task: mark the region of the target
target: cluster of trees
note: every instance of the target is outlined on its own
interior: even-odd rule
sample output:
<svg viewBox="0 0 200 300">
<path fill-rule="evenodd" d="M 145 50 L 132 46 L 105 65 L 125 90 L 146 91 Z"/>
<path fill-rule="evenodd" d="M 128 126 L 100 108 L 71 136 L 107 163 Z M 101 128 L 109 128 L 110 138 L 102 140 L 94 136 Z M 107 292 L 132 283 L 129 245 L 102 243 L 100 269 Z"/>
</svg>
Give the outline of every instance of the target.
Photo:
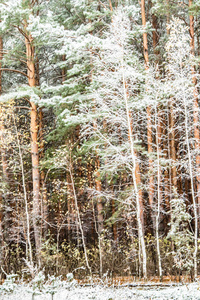
<svg viewBox="0 0 200 300">
<path fill-rule="evenodd" d="M 45 268 L 46 272 L 61 274 L 72 272 L 78 276 L 89 274 L 128 275 L 140 276 L 186 274 L 197 277 L 199 268 L 200 194 L 199 59 L 199 2 L 162 0 L 147 1 L 123 0 L 0 0 L 0 145 L 1 163 L 0 200 L 0 263 L 2 273 L 30 271 L 34 276 L 34 268 Z"/>
</svg>

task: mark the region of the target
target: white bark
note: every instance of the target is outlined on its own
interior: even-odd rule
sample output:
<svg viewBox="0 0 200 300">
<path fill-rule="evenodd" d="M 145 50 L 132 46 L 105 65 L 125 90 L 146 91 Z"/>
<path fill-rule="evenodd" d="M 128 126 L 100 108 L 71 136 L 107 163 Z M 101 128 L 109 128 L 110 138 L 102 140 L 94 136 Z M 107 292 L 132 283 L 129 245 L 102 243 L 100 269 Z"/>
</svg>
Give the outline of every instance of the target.
<svg viewBox="0 0 200 300">
<path fill-rule="evenodd" d="M 141 209 L 139 195 L 139 191 L 136 179 L 136 164 L 137 164 L 135 151 L 134 147 L 132 129 L 130 115 L 129 116 L 130 111 L 128 101 L 128 93 L 126 85 L 126 81 L 125 76 L 123 58 L 123 49 L 122 51 L 122 67 L 123 81 L 124 99 L 126 108 L 127 122 L 128 130 L 130 138 L 129 139 L 131 153 L 132 163 L 133 164 L 132 171 L 132 178 L 134 186 L 134 189 L 136 197 L 136 212 L 138 227 L 138 231 L 139 241 L 141 245 L 142 255 L 142 264 L 143 274 L 144 278 L 147 278 L 147 259 L 145 243 L 143 229 L 141 217 Z"/>
<path fill-rule="evenodd" d="M 77 215 L 79 228 L 80 228 L 81 235 L 83 246 L 85 258 L 86 264 L 89 271 L 92 276 L 92 271 L 90 266 L 89 263 L 87 252 L 85 241 L 84 233 L 83 230 L 82 223 L 80 215 L 80 213 L 78 205 L 77 197 L 75 189 L 74 179 L 73 178 L 72 170 L 71 157 L 70 159 L 69 168 L 69 172 L 70 174 L 72 186 L 74 197 L 75 204 Z"/>
<path fill-rule="evenodd" d="M 30 218 L 28 208 L 28 203 L 26 187 L 25 178 L 24 167 L 23 162 L 23 158 L 21 148 L 18 131 L 16 126 L 15 117 L 13 113 L 14 126 L 15 126 L 17 142 L 19 153 L 20 162 L 22 177 L 22 182 L 24 197 L 25 208 L 26 218 L 26 222 L 27 228 L 26 232 L 27 236 L 28 249 L 27 250 L 30 261 L 31 266 L 33 266 L 32 248 L 31 242 L 30 231 Z"/>
<path fill-rule="evenodd" d="M 156 238 L 157 252 L 158 258 L 159 276 L 161 279 L 162 275 L 162 271 L 161 256 L 160 252 L 159 233 L 159 228 L 160 210 L 161 197 L 160 192 L 160 160 L 159 145 L 158 134 L 158 130 L 157 128 L 159 120 L 157 119 L 159 118 L 157 112 L 157 106 L 155 107 L 156 119 L 156 138 L 157 156 L 157 197 L 158 197 L 157 201 L 157 205 L 156 224 Z"/>
<path fill-rule="evenodd" d="M 186 141 L 188 153 L 189 170 L 191 185 L 192 200 L 193 204 L 194 218 L 195 223 L 194 236 L 194 277 L 197 278 L 197 260 L 198 242 L 198 223 L 197 208 L 195 198 L 194 186 L 193 177 L 192 162 L 190 146 L 189 138 L 188 125 L 189 127 L 188 121 L 188 117 L 187 104 L 186 99 L 184 93 L 183 94 L 185 117 L 185 125 Z"/>
</svg>

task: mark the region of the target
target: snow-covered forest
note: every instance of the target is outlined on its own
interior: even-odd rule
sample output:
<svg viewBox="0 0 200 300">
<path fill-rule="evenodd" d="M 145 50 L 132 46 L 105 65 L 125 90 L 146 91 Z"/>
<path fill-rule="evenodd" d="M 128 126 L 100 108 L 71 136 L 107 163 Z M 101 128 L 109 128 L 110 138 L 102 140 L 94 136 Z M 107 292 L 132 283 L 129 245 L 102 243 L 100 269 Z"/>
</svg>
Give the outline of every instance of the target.
<svg viewBox="0 0 200 300">
<path fill-rule="evenodd" d="M 21 278 L 35 278 L 42 270 L 44 277 L 71 274 L 77 279 L 97 277 L 101 278 L 130 277 L 148 279 L 174 276 L 191 280 L 197 279 L 200 274 L 200 114 L 199 108 L 200 40 L 200 0 L 178 1 L 164 0 L 46 0 L 0 0 L 0 267 L 0 279 L 4 280 L 7 274 L 16 274 Z"/>
</svg>

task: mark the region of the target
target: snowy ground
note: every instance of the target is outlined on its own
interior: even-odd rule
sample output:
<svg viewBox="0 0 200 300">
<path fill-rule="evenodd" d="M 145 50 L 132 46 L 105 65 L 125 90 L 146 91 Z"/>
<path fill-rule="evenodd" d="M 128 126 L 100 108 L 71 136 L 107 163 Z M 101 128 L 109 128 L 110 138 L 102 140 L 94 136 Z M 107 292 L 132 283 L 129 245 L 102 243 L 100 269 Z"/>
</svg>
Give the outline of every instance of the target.
<svg viewBox="0 0 200 300">
<path fill-rule="evenodd" d="M 70 288 L 62 288 L 57 291 L 53 297 L 53 300 L 88 300 L 92 299 L 99 300 L 127 300 L 131 299 L 135 300 L 146 299 L 161 299 L 165 300 L 170 299 L 188 299 L 200 299 L 200 284 L 194 283 L 177 287 L 157 288 L 136 288 L 120 287 L 116 288 L 99 286 L 93 287 L 84 287 L 74 286 Z M 32 295 L 29 290 L 27 293 L 27 287 L 23 286 L 17 286 L 13 293 L 7 294 L 0 294 L 0 300 L 52 300 L 52 294 L 46 294 L 36 295 L 32 299 Z"/>
</svg>

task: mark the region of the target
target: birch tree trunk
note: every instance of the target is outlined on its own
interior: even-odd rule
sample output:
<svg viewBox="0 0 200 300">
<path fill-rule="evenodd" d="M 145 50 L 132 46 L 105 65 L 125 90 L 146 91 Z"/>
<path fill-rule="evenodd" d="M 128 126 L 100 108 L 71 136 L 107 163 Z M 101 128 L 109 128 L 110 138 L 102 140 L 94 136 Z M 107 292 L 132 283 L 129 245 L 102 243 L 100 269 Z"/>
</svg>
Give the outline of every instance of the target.
<svg viewBox="0 0 200 300">
<path fill-rule="evenodd" d="M 3 200 L 2 193 L 0 193 L 0 239 L 1 243 L 0 258 L 0 262 L 1 266 L 4 266 L 4 243 L 3 224 Z M 2 65 L 3 53 L 3 40 L 1 36 L 0 39 L 0 69 L 1 69 Z M 4 176 L 4 162 L 5 152 L 1 144 L 1 158 L 2 162 L 3 172 L 4 178 L 6 174 Z M 1 130 L 0 139 L 1 143 L 3 144 L 3 122 L 1 119 L 0 124 L 0 132 Z M 2 71 L 0 70 L 0 96 L 2 93 Z M 7 173 L 7 169 L 6 167 L 6 171 Z M 1 112 L 1 108 L 0 110 Z"/>
<path fill-rule="evenodd" d="M 141 185 L 140 169 L 136 151 L 134 147 L 133 136 L 132 122 L 129 105 L 128 98 L 129 100 L 129 94 L 126 81 L 125 74 L 124 65 L 123 48 L 122 51 L 122 62 L 121 62 L 123 81 L 123 86 L 124 98 L 126 110 L 127 121 L 128 135 L 129 142 L 130 146 L 132 165 L 132 177 L 134 189 L 136 200 L 136 214 L 138 226 L 139 250 L 141 245 L 142 259 L 142 266 L 143 276 L 146 281 L 147 277 L 147 258 L 145 241 L 144 234 L 144 230 L 143 209 L 143 201 Z"/>
<path fill-rule="evenodd" d="M 40 178 L 41 180 L 41 236 L 45 239 L 47 232 L 48 228 L 47 224 L 48 214 L 48 204 L 47 189 L 45 179 L 45 171 L 43 170 L 41 170 Z M 44 146 L 43 127 L 43 112 L 42 108 L 40 108 L 39 113 L 39 136 L 40 144 L 39 142 L 40 148 L 40 159 L 43 158 L 44 154 Z"/>
<path fill-rule="evenodd" d="M 155 108 L 156 116 L 156 138 L 157 156 L 157 199 L 157 205 L 156 224 L 156 242 L 157 248 L 158 262 L 159 276 L 161 280 L 162 278 L 162 273 L 161 256 L 160 251 L 159 232 L 159 227 L 160 215 L 161 197 L 161 185 L 160 187 L 161 181 L 161 174 L 160 159 L 161 147 L 160 149 L 161 141 L 161 126 L 160 121 L 161 123 L 160 117 L 157 111 L 157 104 Z"/>
<path fill-rule="evenodd" d="M 185 125 L 186 141 L 188 154 L 189 170 L 190 177 L 191 183 L 191 189 L 193 205 L 194 217 L 195 226 L 194 235 L 194 243 L 195 247 L 194 252 L 194 277 L 197 278 L 197 260 L 198 242 L 198 222 L 197 209 L 196 205 L 194 188 L 193 175 L 192 161 L 190 145 L 189 138 L 189 127 L 188 114 L 187 103 L 184 95 L 183 97 L 184 101 L 185 119 Z"/>
<path fill-rule="evenodd" d="M 160 208 L 161 199 L 160 186 L 161 177 L 160 170 L 160 158 L 159 153 L 160 149 L 159 145 L 161 136 L 160 135 L 160 123 L 156 127 L 156 134 L 157 156 L 157 186 L 158 186 L 157 190 L 158 200 L 157 204 L 156 223 L 153 215 L 153 224 L 156 228 L 156 245 L 158 258 L 159 276 L 161 280 L 162 274 L 161 257 L 160 253 L 159 234 L 159 230 Z M 145 64 L 145 69 L 148 73 L 149 67 L 148 44 L 146 28 L 145 3 L 145 0 L 141 0 L 141 11 L 143 30 L 143 49 Z M 149 105 L 147 108 L 147 139 L 148 143 L 149 163 L 149 167 L 150 173 L 153 173 L 153 161 L 151 155 L 153 151 L 152 142 L 152 132 L 151 127 L 152 129 L 151 116 L 151 109 Z M 155 30 L 153 33 L 153 42 L 154 52 L 157 56 L 156 48 L 158 41 L 156 32 L 157 26 L 156 18 L 153 14 L 153 26 Z M 149 185 L 149 202 L 151 203 L 153 199 L 154 195 L 154 180 L 153 175 L 151 175 Z M 156 112 L 157 114 L 157 107 Z"/>
<path fill-rule="evenodd" d="M 90 275 L 92 275 L 92 271 L 89 262 L 87 251 L 85 240 L 83 228 L 80 213 L 80 209 L 79 209 L 77 196 L 75 188 L 74 179 L 72 169 L 71 153 L 70 152 L 69 163 L 69 172 L 71 180 L 73 193 L 75 204 L 76 211 L 77 215 L 78 224 L 81 234 L 82 241 L 83 245 L 84 253 L 86 264 L 87 267 L 90 273 Z"/>
<path fill-rule="evenodd" d="M 176 152 L 175 135 L 175 118 L 174 113 L 173 100 L 171 99 L 169 100 L 170 116 L 170 125 L 169 123 L 170 129 L 170 149 L 171 149 L 170 153 L 172 161 L 171 174 L 171 185 L 173 188 L 170 193 L 171 196 L 173 194 L 173 190 L 174 188 L 177 192 L 178 187 L 177 186 L 177 175 L 176 158 Z"/>
<path fill-rule="evenodd" d="M 28 206 L 28 200 L 26 186 L 25 178 L 24 165 L 23 159 L 20 142 L 19 136 L 17 128 L 15 119 L 15 115 L 13 113 L 13 117 L 16 134 L 17 142 L 19 153 L 20 164 L 22 177 L 22 181 L 24 197 L 25 208 L 26 220 L 26 235 L 27 243 L 26 241 L 27 249 L 26 251 L 27 255 L 26 259 L 30 261 L 31 266 L 33 266 L 33 260 L 32 249 L 30 231 L 30 216 Z"/>
</svg>

